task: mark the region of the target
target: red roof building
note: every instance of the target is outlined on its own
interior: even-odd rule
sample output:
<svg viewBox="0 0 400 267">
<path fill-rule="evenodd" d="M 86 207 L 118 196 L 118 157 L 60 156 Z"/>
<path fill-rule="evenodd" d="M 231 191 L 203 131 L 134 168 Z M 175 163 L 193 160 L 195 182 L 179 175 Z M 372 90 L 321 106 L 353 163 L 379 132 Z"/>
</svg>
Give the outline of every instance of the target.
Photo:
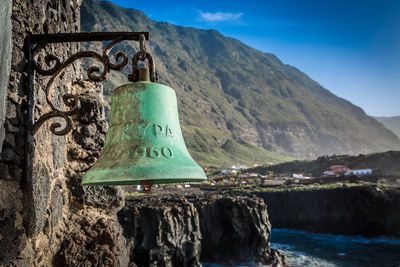
<svg viewBox="0 0 400 267">
<path fill-rule="evenodd" d="M 329 168 L 332 172 L 337 173 L 344 173 L 348 171 L 350 169 L 347 166 L 343 165 L 333 165 Z"/>
</svg>

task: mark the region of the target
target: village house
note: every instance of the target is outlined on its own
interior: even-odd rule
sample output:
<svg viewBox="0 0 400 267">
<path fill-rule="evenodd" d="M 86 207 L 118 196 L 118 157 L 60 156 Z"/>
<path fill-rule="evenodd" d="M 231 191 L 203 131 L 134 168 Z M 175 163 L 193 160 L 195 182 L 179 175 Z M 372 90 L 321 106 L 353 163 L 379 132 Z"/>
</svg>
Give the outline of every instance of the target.
<svg viewBox="0 0 400 267">
<path fill-rule="evenodd" d="M 291 179 L 290 175 L 286 174 L 277 174 L 277 178 L 276 176 L 275 180 L 284 180 Z"/>
<path fill-rule="evenodd" d="M 335 173 L 336 174 L 343 174 L 349 170 L 349 168 L 347 166 L 343 165 L 333 165 L 328 169 L 331 171 Z"/>
<path fill-rule="evenodd" d="M 373 173 L 372 169 L 366 169 L 350 170 L 350 169 L 343 175 L 348 176 L 353 175 L 357 176 L 370 175 Z"/>
<path fill-rule="evenodd" d="M 234 165 L 230 167 L 230 169 L 235 170 L 240 170 L 249 168 L 249 167 L 244 165 L 240 165 L 236 166 Z"/>
<path fill-rule="evenodd" d="M 324 171 L 323 176 L 325 177 L 329 177 L 329 178 L 333 177 L 337 177 L 343 175 L 350 170 L 347 166 L 343 165 L 333 165 L 329 167 L 329 170 Z"/>
<path fill-rule="evenodd" d="M 337 174 L 333 171 L 329 171 L 331 170 L 327 171 L 324 171 L 323 176 L 324 177 L 330 178 L 335 177 L 336 177 L 339 175 Z"/>
<path fill-rule="evenodd" d="M 236 170 L 230 169 L 228 170 L 221 170 L 221 173 L 225 175 L 230 174 L 235 174 L 238 172 Z"/>
<path fill-rule="evenodd" d="M 246 172 L 248 173 L 244 173 L 240 176 L 243 178 L 260 177 L 258 176 L 261 176 L 257 173 L 252 173 Z"/>
<path fill-rule="evenodd" d="M 292 179 L 310 179 L 310 176 L 306 176 L 302 173 L 293 173 L 292 177 L 294 178 Z"/>
<path fill-rule="evenodd" d="M 372 173 L 372 169 L 364 169 L 352 170 L 346 166 L 344 165 L 333 165 L 328 169 L 330 170 L 325 171 L 323 174 L 324 177 L 337 177 L 342 175 L 347 176 L 356 175 L 354 176 L 371 175 Z"/>
</svg>

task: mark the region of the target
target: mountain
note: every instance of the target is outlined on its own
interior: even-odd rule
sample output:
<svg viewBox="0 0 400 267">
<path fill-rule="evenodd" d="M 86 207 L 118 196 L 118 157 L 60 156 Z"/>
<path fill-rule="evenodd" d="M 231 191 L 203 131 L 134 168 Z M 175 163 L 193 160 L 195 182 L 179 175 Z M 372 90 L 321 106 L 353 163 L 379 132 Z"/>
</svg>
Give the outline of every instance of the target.
<svg viewBox="0 0 400 267">
<path fill-rule="evenodd" d="M 256 50 L 235 39 L 226 37 L 214 30 L 203 30 L 172 25 L 168 23 L 151 20 L 142 11 L 122 8 L 110 2 L 93 0 L 83 0 L 81 12 L 82 31 L 149 31 L 151 36 L 148 46 L 154 56 L 161 83 L 166 84 L 174 88 L 177 94 L 180 120 L 187 145 L 191 153 L 200 163 L 220 165 L 237 160 L 244 160 L 261 163 L 269 161 L 274 162 L 286 160 L 278 155 L 300 158 L 309 158 L 327 154 L 351 154 L 400 149 L 400 142 L 398 138 L 374 119 L 366 115 L 362 109 L 341 98 L 334 95 L 294 67 L 284 64 L 274 55 Z M 105 83 L 105 94 L 109 94 L 113 88 L 127 82 L 125 74 L 120 72 L 113 72 L 110 79 Z M 132 56 L 137 50 L 137 44 L 133 42 L 125 42 L 117 47 Z M 100 49 L 101 45 L 93 42 L 87 48 Z M 248 156 L 257 150 L 257 155 L 250 160 Z"/>
<path fill-rule="evenodd" d="M 374 117 L 377 121 L 383 124 L 386 128 L 390 130 L 395 134 L 396 134 L 399 139 L 400 137 L 400 116 L 394 116 L 392 117 Z"/>
</svg>

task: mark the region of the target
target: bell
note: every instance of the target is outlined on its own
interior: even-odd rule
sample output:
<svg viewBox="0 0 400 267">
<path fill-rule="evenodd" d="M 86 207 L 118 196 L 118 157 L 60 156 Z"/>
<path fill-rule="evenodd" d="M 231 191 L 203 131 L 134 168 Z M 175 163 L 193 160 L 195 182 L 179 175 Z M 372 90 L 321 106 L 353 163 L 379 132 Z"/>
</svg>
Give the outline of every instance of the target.
<svg viewBox="0 0 400 267">
<path fill-rule="evenodd" d="M 104 147 L 101 155 L 91 169 L 87 172 L 82 181 L 82 185 L 141 185 L 148 188 L 153 184 L 160 184 L 202 181 L 206 179 L 203 169 L 192 159 L 185 145 L 179 122 L 176 97 L 174 90 L 167 86 L 150 81 L 148 68 L 140 68 L 138 82 L 121 86 L 113 90 L 111 108 L 111 117 Z"/>
</svg>

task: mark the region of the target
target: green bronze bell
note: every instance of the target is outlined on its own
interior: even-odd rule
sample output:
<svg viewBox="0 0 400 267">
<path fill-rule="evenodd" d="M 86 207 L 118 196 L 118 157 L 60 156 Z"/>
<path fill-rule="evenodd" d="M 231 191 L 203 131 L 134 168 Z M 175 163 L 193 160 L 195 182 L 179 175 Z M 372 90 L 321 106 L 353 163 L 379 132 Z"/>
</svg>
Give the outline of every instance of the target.
<svg viewBox="0 0 400 267">
<path fill-rule="evenodd" d="M 142 68 L 138 70 L 139 76 L 139 81 L 116 88 L 112 93 L 111 115 L 108 132 L 102 153 L 97 161 L 84 177 L 82 183 L 84 185 L 144 185 L 174 183 L 202 181 L 206 179 L 204 171 L 191 157 L 185 145 L 178 117 L 176 95 L 172 88 L 158 83 L 150 82 L 148 68 Z"/>
</svg>

